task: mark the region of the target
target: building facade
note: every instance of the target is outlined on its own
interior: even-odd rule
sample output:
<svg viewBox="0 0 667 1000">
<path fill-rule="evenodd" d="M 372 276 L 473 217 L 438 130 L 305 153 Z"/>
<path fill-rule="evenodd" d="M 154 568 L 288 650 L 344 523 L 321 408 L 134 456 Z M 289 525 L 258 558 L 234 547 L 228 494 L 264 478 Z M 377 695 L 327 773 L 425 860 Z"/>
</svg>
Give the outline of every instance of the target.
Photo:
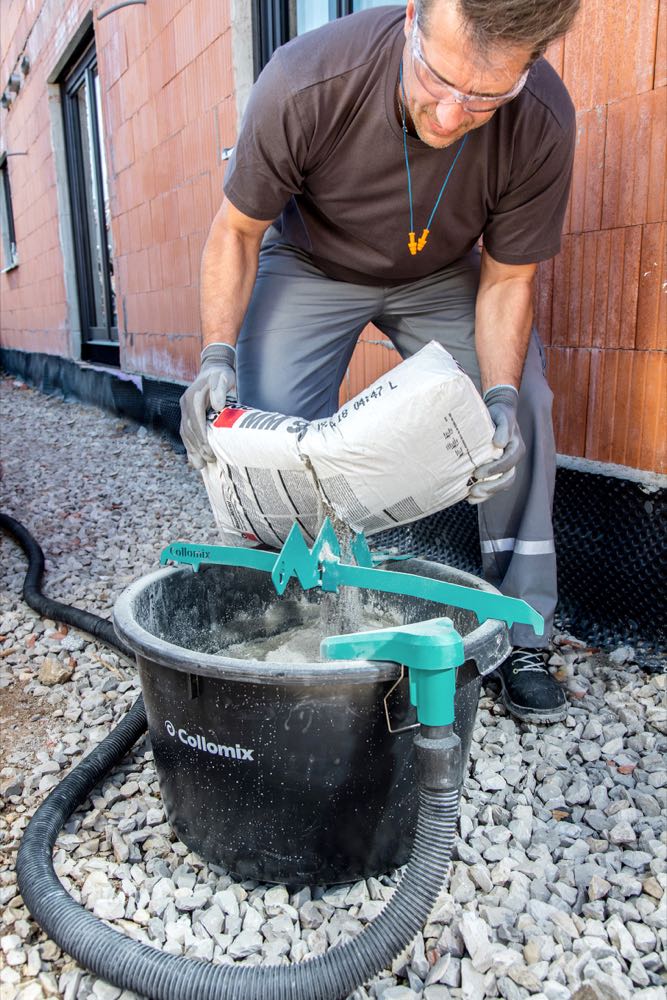
<svg viewBox="0 0 667 1000">
<path fill-rule="evenodd" d="M 0 131 L 3 250 L 1 282 L 2 348 L 108 366 L 126 374 L 184 384 L 196 371 L 200 349 L 198 302 L 199 263 L 208 228 L 221 201 L 225 164 L 252 80 L 277 44 L 334 16 L 372 5 L 372 0 L 275 3 L 245 0 L 94 0 L 47 0 L 39 7 L 27 0 L 3 0 Z M 620 8 L 603 0 L 585 0 L 576 28 L 548 54 L 567 84 L 577 108 L 578 128 L 574 178 L 561 256 L 541 266 L 536 304 L 539 330 L 547 348 L 549 377 L 555 392 L 558 450 L 563 456 L 657 474 L 666 473 L 667 328 L 665 159 L 667 110 L 666 0 L 646 0 Z M 363 336 L 345 381 L 343 393 L 352 394 L 398 360 L 391 346 L 371 328 Z"/>
<path fill-rule="evenodd" d="M 209 227 L 220 203 L 226 163 L 253 80 L 279 43 L 328 20 L 375 4 L 375 0 L 91 0 L 0 0 L 0 220 L 2 232 L 0 287 L 0 358 L 5 368 L 47 391 L 63 391 L 178 432 L 179 396 L 198 368 L 201 343 L 198 308 L 199 263 Z M 667 0 L 638 0 L 630 5 L 584 0 L 575 30 L 547 54 L 574 97 L 578 124 L 574 176 L 560 256 L 540 266 L 536 294 L 536 315 L 554 393 L 559 468 L 554 515 L 563 620 L 594 641 L 611 642 L 616 635 L 652 644 L 663 641 L 665 615 L 656 604 L 655 580 L 664 575 L 667 442 L 667 269 L 666 264 Z M 461 503 L 440 515 L 437 525 L 415 526 L 411 544 L 424 536 L 423 554 L 432 554 L 434 533 L 439 536 L 438 557 L 474 571 L 479 569 L 474 510 Z M 342 397 L 350 397 L 399 360 L 391 345 L 372 326 L 363 333 L 342 387 Z"/>
</svg>

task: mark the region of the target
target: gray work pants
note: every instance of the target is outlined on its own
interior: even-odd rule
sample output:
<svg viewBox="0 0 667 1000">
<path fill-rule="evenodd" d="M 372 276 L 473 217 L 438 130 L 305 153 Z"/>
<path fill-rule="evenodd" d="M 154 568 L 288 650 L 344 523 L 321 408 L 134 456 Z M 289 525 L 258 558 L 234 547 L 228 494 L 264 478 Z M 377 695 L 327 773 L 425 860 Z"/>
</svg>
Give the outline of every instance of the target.
<svg viewBox="0 0 667 1000">
<path fill-rule="evenodd" d="M 334 280 L 315 267 L 304 252 L 267 241 L 261 251 L 257 278 L 238 344 L 237 372 L 239 401 L 259 408 L 313 419 L 327 417 L 337 410 L 339 389 L 360 333 L 371 320 L 388 338 L 402 357 L 410 356 L 430 341 L 437 340 L 452 354 L 479 388 L 480 378 L 474 343 L 475 302 L 479 276 L 479 255 L 477 251 L 425 279 L 398 286 L 368 286 Z M 544 637 L 537 637 L 529 626 L 515 625 L 510 632 L 514 645 L 543 647 L 549 640 L 556 601 L 556 566 L 551 517 L 555 471 L 555 450 L 551 417 L 552 394 L 545 378 L 541 345 L 534 329 L 526 360 L 519 396 L 518 419 L 526 450 L 511 488 L 478 506 L 480 538 L 485 578 L 507 595 L 523 598 L 544 616 L 546 627 Z"/>
</svg>

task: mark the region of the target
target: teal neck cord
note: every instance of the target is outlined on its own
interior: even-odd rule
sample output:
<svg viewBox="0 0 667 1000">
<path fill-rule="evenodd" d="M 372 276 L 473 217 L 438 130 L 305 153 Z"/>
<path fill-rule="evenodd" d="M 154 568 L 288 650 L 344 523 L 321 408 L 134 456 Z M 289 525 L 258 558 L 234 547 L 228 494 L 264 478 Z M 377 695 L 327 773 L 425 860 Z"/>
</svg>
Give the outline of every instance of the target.
<svg viewBox="0 0 667 1000">
<path fill-rule="evenodd" d="M 410 217 L 410 229 L 408 245 L 411 254 L 414 255 L 424 249 L 433 219 L 452 172 L 468 138 L 468 132 L 463 137 L 461 143 L 442 185 L 427 224 L 419 239 L 415 239 L 414 222 L 414 215 L 411 176 L 407 142 L 407 132 L 405 102 L 405 95 L 403 79 L 403 60 L 401 59 L 399 70 L 401 97 L 401 107 L 403 142 L 407 176 Z"/>
</svg>

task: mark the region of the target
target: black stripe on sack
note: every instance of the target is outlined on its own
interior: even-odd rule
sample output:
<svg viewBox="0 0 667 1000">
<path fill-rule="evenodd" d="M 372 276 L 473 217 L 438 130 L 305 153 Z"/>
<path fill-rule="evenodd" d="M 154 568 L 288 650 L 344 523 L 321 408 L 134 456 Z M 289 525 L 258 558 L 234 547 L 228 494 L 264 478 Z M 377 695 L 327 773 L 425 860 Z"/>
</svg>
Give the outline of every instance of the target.
<svg viewBox="0 0 667 1000">
<path fill-rule="evenodd" d="M 289 492 L 284 481 L 282 474 L 280 470 L 276 470 L 278 477 L 285 492 L 289 503 L 292 507 L 296 516 L 297 521 L 298 519 L 298 511 L 296 506 L 290 497 Z"/>
<path fill-rule="evenodd" d="M 302 532 L 307 538 L 309 540 L 313 542 L 315 541 L 316 536 L 309 531 L 305 526 L 300 518 L 296 516 L 295 521 L 301 527 Z"/>
<path fill-rule="evenodd" d="M 230 481 L 240 507 L 244 514 L 249 524 L 253 534 L 261 541 L 268 545 L 269 543 L 258 531 L 245 510 L 231 474 L 231 467 L 227 465 L 228 480 Z M 239 531 L 243 533 L 241 528 Z"/>
<path fill-rule="evenodd" d="M 274 529 L 267 515 L 260 504 L 249 473 L 249 467 L 245 467 L 245 475 L 251 491 L 256 503 L 257 508 L 264 518 L 266 525 L 272 533 L 279 545 L 282 544 L 280 537 Z M 262 538 L 261 540 L 268 544 L 272 544 L 269 540 Z M 255 529 L 254 532 L 258 537 L 261 537 Z"/>
<path fill-rule="evenodd" d="M 280 470 L 276 470 L 286 495 L 289 503 L 293 508 L 295 515 L 295 520 L 307 538 L 314 542 L 316 536 L 307 530 L 298 514 L 298 509 L 292 500 L 281 473 Z"/>
</svg>

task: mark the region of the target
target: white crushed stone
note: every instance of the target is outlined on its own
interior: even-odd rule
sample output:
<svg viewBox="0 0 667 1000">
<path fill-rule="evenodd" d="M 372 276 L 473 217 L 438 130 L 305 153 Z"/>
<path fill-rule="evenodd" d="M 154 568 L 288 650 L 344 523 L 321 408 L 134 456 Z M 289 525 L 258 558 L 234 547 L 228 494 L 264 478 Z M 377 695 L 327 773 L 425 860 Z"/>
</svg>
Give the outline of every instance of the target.
<svg viewBox="0 0 667 1000">
<path fill-rule="evenodd" d="M 450 884 L 417 940 L 371 983 L 357 989 L 350 1000 L 524 1000 L 663 1000 L 666 948 L 667 837 L 664 811 L 667 716 L 665 676 L 643 674 L 629 645 L 604 656 L 561 634 L 556 637 L 550 666 L 569 691 L 570 709 L 565 722 L 550 727 L 520 726 L 489 696 L 482 697 L 475 731 Z M 205 864 L 175 839 L 165 819 L 150 750 L 142 742 L 67 825 L 56 844 L 55 868 L 70 894 L 125 933 L 169 953 L 196 956 L 212 962 L 295 962 L 351 937 L 380 912 L 401 874 L 394 871 L 347 886 L 288 888 L 239 881 L 219 867 Z M 1 381 L 5 510 L 24 522 L 46 551 L 46 593 L 109 618 L 116 595 L 132 580 L 157 566 L 160 549 L 177 538 L 217 541 L 202 484 L 164 437 L 93 408 L 45 396 L 7 377 Z M 133 996 L 79 969 L 35 925 L 18 895 L 13 864 L 21 834 L 45 793 L 114 727 L 140 691 L 135 670 L 120 655 L 83 634 L 40 619 L 19 598 L 26 564 L 19 549 L 0 533 L 4 585 L 0 593 L 0 693 L 5 755 L 0 762 L 0 992 L 1 1000 L 69 1000 L 133 1000 Z"/>
</svg>

